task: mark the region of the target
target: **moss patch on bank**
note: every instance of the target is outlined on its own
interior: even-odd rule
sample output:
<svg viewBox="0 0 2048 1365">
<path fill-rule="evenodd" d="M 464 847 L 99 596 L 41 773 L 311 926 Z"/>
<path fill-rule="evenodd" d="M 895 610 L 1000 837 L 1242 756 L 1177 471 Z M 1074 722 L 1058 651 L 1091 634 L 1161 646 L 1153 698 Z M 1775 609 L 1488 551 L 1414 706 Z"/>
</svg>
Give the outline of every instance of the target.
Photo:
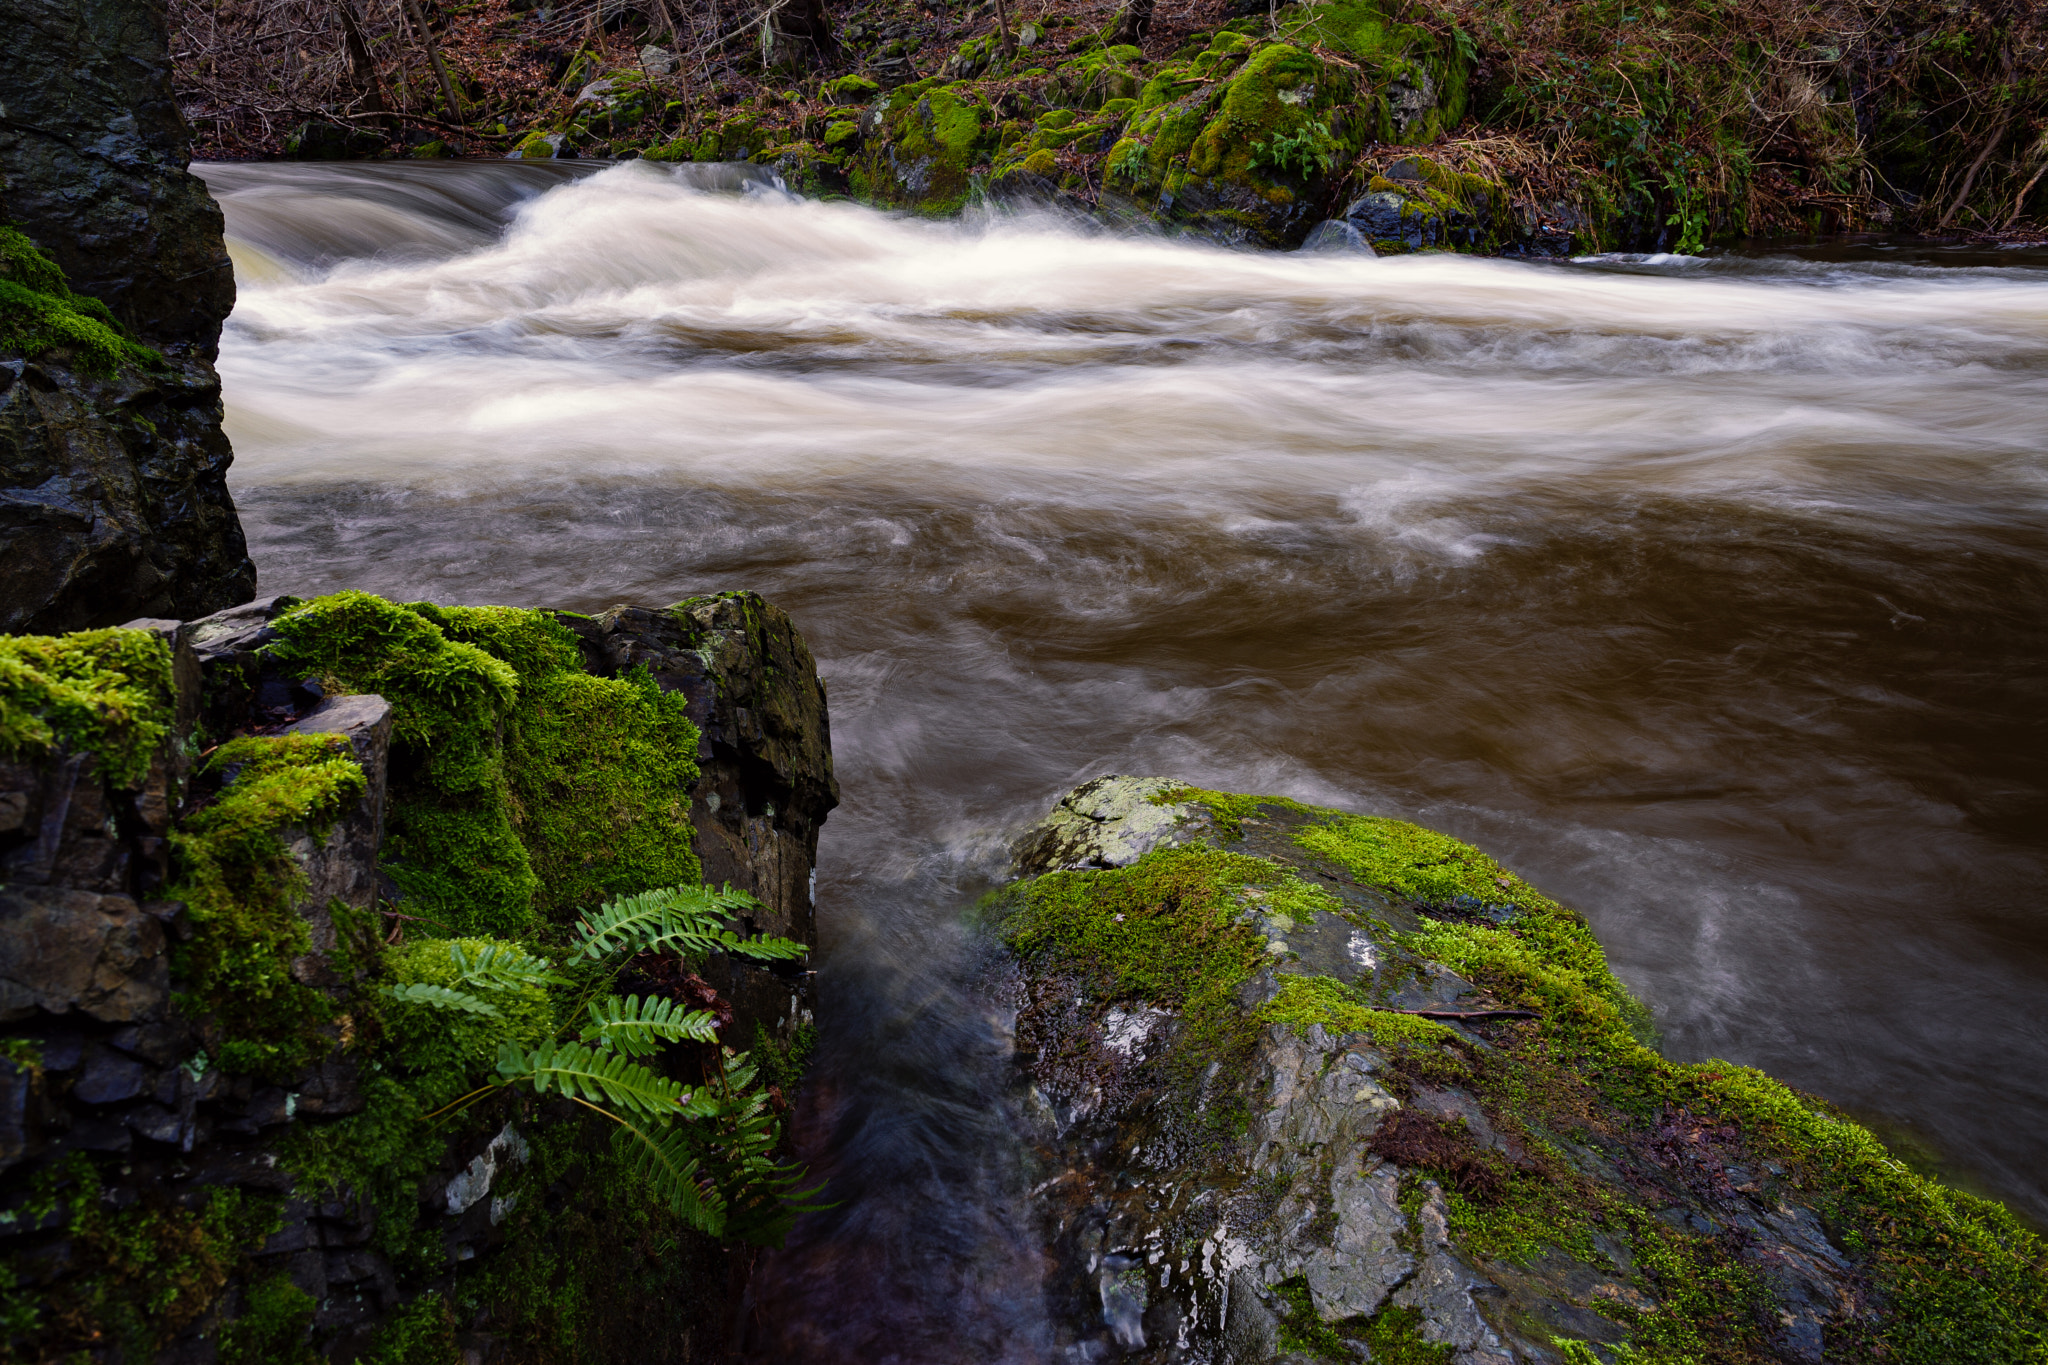
<svg viewBox="0 0 2048 1365">
<path fill-rule="evenodd" d="M 208 1022 L 223 1069 L 281 1077 L 311 1062 L 331 1045 L 317 1030 L 333 1013 L 327 996 L 292 979 L 291 963 L 307 951 L 309 931 L 295 908 L 305 889 L 306 873 L 288 849 L 287 835 L 303 832 L 322 840 L 332 826 L 365 793 L 367 781 L 344 736 L 320 734 L 239 737 L 215 749 L 200 772 L 223 783 L 212 801 L 185 819 L 171 836 L 179 873 L 170 893 L 185 903 L 196 931 L 178 951 L 176 962 L 187 987 L 179 1003 L 187 1015 Z"/>
</svg>

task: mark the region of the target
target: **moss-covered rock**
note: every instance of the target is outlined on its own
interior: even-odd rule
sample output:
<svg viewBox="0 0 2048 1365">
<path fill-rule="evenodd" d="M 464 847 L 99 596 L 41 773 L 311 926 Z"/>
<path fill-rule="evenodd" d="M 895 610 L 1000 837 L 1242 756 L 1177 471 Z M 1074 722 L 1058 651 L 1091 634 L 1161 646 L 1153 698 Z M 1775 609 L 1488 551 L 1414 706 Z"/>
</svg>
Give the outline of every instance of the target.
<svg viewBox="0 0 2048 1365">
<path fill-rule="evenodd" d="M 1505 188 L 1481 175 L 1456 171 L 1428 157 L 1406 157 L 1368 179 L 1366 192 L 1348 206 L 1344 217 L 1375 250 L 1384 254 L 1434 249 L 1449 249 L 1492 253 L 1500 251 L 1516 237 Z"/>
<path fill-rule="evenodd" d="M 1039 1187 L 1056 1319 L 1108 1350 L 1134 1350 L 1170 1333 L 1182 1349 L 1240 1361 L 1378 1359 L 1459 1362 L 1939 1360 L 2033 1361 L 2048 1343 L 2047 1247 L 1998 1206 L 1922 1179 L 1854 1123 L 1754 1071 L 1720 1062 L 1673 1064 L 1654 1050 L 1645 1012 L 1614 977 L 1585 920 L 1470 846 L 1412 824 L 1144 779 L 1107 778 L 1076 789 L 1021 845 L 1021 879 L 984 908 L 1024 970 L 1018 1040 L 1031 1062 L 1043 1138 L 1064 1177 Z"/>
<path fill-rule="evenodd" d="M 874 202 L 937 216 L 957 212 L 970 197 L 975 167 L 985 164 L 994 144 L 993 131 L 998 122 L 991 108 L 965 88 L 925 80 L 897 88 L 870 116 L 872 132 L 848 172 L 854 194 Z"/>
</svg>

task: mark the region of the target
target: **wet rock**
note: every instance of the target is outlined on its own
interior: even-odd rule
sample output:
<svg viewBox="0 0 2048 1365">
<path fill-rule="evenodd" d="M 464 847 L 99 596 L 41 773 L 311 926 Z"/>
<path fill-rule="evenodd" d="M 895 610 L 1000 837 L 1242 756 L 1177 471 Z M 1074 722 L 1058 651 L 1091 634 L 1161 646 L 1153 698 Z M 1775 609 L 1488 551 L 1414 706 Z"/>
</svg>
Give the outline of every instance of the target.
<svg viewBox="0 0 2048 1365">
<path fill-rule="evenodd" d="M 75 1010 L 103 1022 L 118 1023 L 159 1018 L 169 1001 L 169 969 L 162 926 L 128 897 L 63 888 L 0 885 L 0 1020 L 23 1020 L 37 1010 L 59 1015 Z"/>
<path fill-rule="evenodd" d="M 1757 1358 L 1826 1361 L 1886 1321 L 1869 1293 L 1872 1272 L 1813 1211 L 1835 1175 L 1791 1200 L 1787 1164 L 1762 1158 L 1739 1122 L 1670 1108 L 1650 1117 L 1608 1103 L 1547 1048 L 1546 1027 L 1500 1010 L 1499 983 L 1421 955 L 1416 945 L 1450 924 L 1517 944 L 1516 928 L 1540 918 L 1543 933 L 1582 934 L 1581 922 L 1466 846 L 1398 823 L 1197 791 L 1166 779 L 1109 777 L 1072 790 L 1020 842 L 1023 879 L 991 903 L 1000 932 L 1013 914 L 1034 925 L 1033 878 L 1061 877 L 1047 913 L 1082 945 L 1076 957 L 1034 948 L 1018 961 L 1016 1039 L 1031 1088 L 1025 1107 L 1047 1176 L 1035 1187 L 1057 1343 L 1073 1359 L 1153 1358 L 1214 1360 L 1259 1365 L 1317 1358 L 1281 1349 L 1313 1328 L 1363 1359 L 1405 1353 L 1467 1365 L 1564 1362 L 1566 1343 L 1617 1348 L 1638 1339 L 1642 1325 L 1703 1311 Z M 1223 1006 L 1192 1006 L 1193 985 L 1145 986 L 1170 950 L 1151 942 L 1143 967 L 1119 966 L 1121 924 L 1185 924 L 1213 950 L 1219 922 L 1233 928 L 1253 964 Z M 1660 1278 L 1650 1250 L 1740 1266 L 1756 1296 L 1729 1313 Z M 1507 1255 L 1484 1239 L 1484 1211 L 1518 1205 L 1555 1225 Z M 1910 1180 L 1896 1164 L 1875 1157 L 1858 1180 Z M 1401 871 L 1465 866 L 1467 882 Z M 1092 890 L 1116 908 L 1090 910 Z M 1379 881 L 1352 868 L 1391 869 Z"/>
<path fill-rule="evenodd" d="M 348 738 L 352 754 L 368 782 L 364 796 L 320 839 L 305 831 L 288 831 L 285 837 L 290 851 L 306 872 L 306 887 L 297 908 L 309 927 L 308 953 L 293 963 L 293 977 L 307 984 L 334 985 L 339 983 L 327 958 L 338 942 L 331 909 L 334 901 L 356 910 L 369 910 L 379 892 L 377 856 L 382 841 L 388 764 L 392 733 L 392 707 L 377 695 L 350 695 L 325 699 L 308 715 L 285 728 L 285 734 L 338 734 Z"/>
</svg>

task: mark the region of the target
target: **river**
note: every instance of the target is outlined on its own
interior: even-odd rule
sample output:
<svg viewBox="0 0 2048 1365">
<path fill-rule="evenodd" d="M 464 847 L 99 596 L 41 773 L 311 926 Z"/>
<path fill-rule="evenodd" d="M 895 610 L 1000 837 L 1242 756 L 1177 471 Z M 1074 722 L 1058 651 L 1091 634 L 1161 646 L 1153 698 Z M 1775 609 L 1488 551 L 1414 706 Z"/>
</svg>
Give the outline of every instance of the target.
<svg viewBox="0 0 2048 1365">
<path fill-rule="evenodd" d="M 826 825 L 819 873 L 822 1052 L 798 1127 L 839 1201 L 760 1267 L 778 1310 L 754 1328 L 761 1359 L 1033 1362 L 1045 1353 L 1006 1094 L 1004 1020 L 974 985 L 983 949 L 959 927 L 959 911 L 1002 870 L 1005 841 L 1070 785 L 1104 771 L 1163 775 L 1414 819 L 1475 841 L 1590 917 L 1622 978 L 1651 1005 L 1671 1056 L 1748 1062 L 1851 1110 L 1954 1181 L 2048 1220 L 2048 257 L 1861 248 L 1552 263 L 1234 252 L 1034 213 L 932 224 L 782 196 L 748 168 L 502 164 L 201 166 L 225 209 L 241 294 L 221 355 L 237 497 L 265 593 L 363 588 L 394 597 L 592 609 L 750 586 L 793 612 L 827 676 L 843 804 Z"/>
</svg>

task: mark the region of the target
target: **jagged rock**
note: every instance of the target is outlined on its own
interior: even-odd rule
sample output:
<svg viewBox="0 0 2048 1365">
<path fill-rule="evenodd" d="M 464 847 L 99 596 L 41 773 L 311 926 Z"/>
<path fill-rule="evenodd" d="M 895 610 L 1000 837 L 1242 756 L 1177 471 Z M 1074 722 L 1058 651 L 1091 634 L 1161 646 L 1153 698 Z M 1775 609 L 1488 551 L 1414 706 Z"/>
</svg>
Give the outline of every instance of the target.
<svg viewBox="0 0 2048 1365">
<path fill-rule="evenodd" d="M 287 734 L 339 734 L 349 738 L 352 755 L 364 772 L 368 788 L 361 800 L 320 839 L 300 830 L 287 837 L 291 853 L 306 871 L 307 883 L 297 908 L 309 926 L 308 954 L 292 964 L 294 977 L 307 984 L 336 984 L 326 959 L 337 944 L 331 905 L 337 901 L 355 910 L 368 910 L 380 892 L 376 858 L 382 839 L 388 764 L 392 733 L 392 707 L 379 695 L 351 695 L 326 699 L 305 717 L 284 727 Z"/>
<path fill-rule="evenodd" d="M 162 7 L 124 3 L 68 5 L 39 0 L 0 0 L 0 32 L 7 33 L 8 59 L 0 65 L 0 152 L 1 221 L 22 231 L 67 274 L 71 290 L 104 301 L 136 339 L 165 353 L 161 365 L 123 364 L 114 374 L 88 374 L 55 349 L 31 358 L 0 353 L 0 594 L 0 632 L 58 632 L 107 625 L 138 615 L 190 618 L 252 596 L 255 575 L 224 479 L 232 455 L 222 431 L 220 388 L 211 360 L 235 291 L 218 208 L 187 167 L 187 134 L 172 99 Z"/>
</svg>

